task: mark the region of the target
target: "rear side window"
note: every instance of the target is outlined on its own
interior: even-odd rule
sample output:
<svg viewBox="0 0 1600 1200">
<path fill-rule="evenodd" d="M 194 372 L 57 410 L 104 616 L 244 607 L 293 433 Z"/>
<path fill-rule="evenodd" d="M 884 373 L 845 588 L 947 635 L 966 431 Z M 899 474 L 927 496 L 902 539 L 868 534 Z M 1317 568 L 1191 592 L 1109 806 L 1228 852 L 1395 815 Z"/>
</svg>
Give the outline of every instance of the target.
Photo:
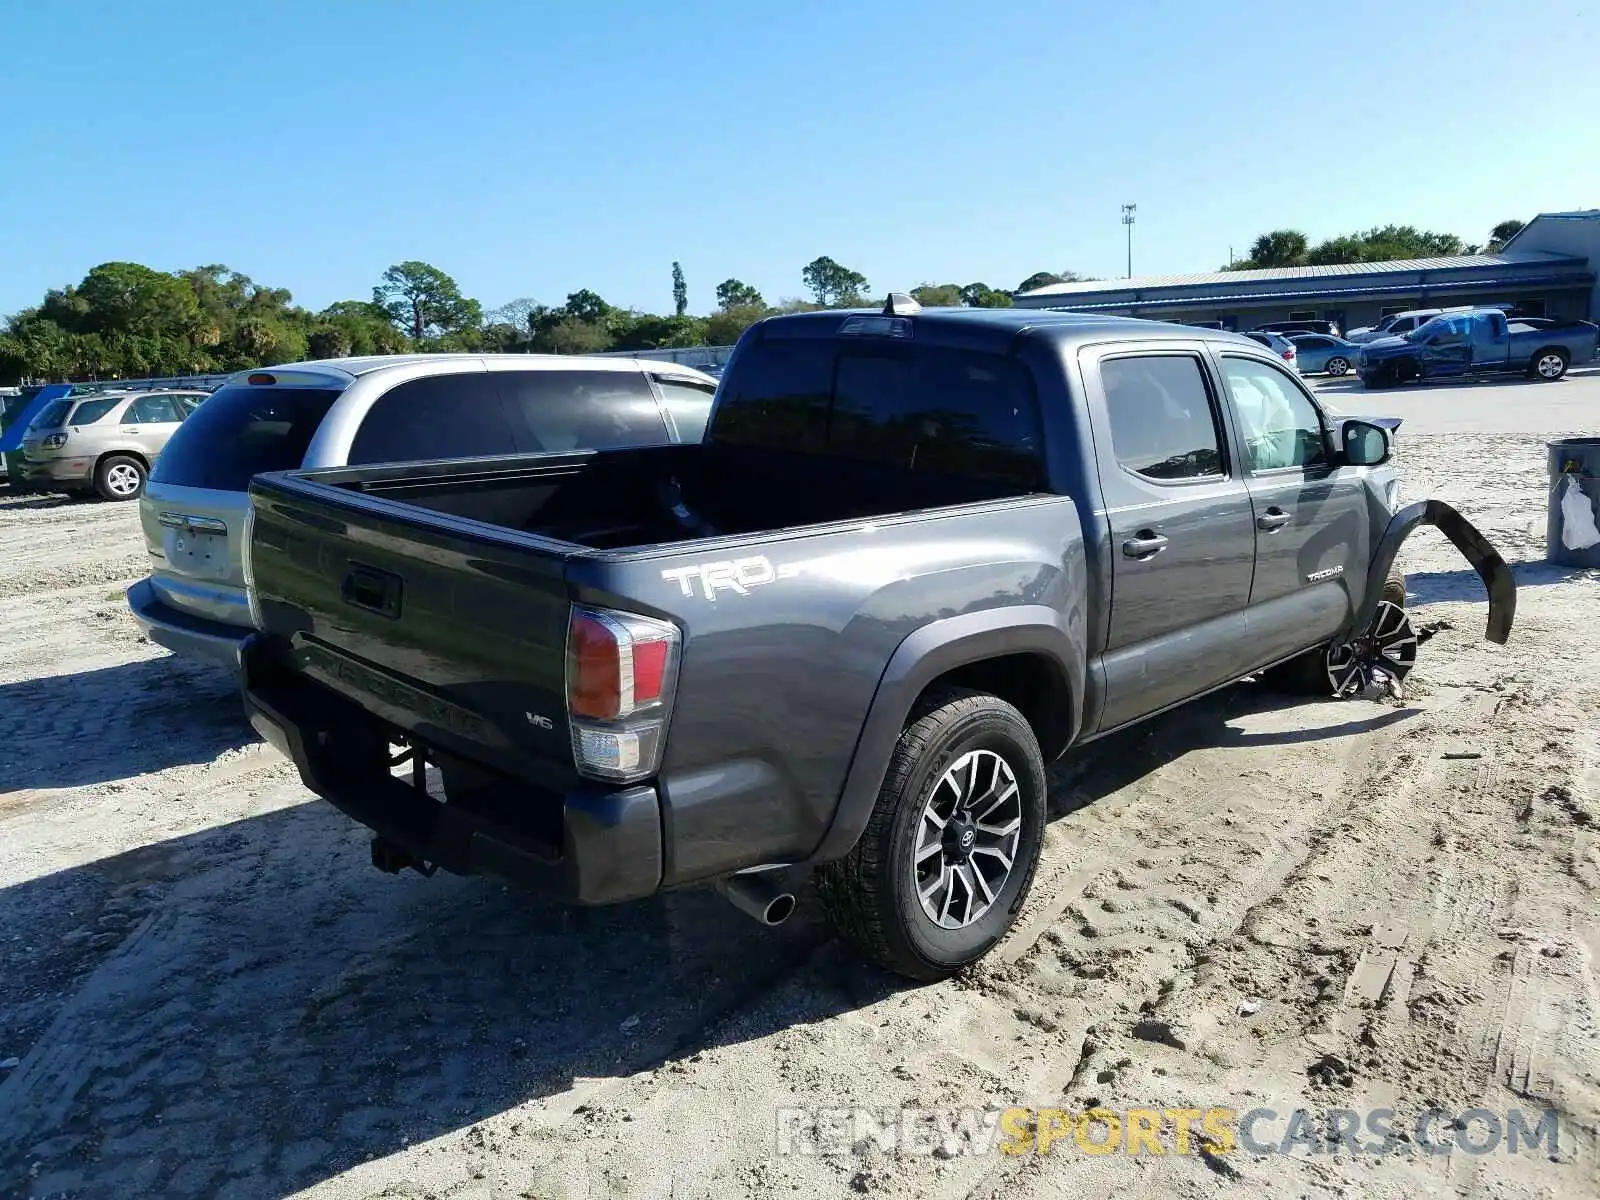
<svg viewBox="0 0 1600 1200">
<path fill-rule="evenodd" d="M 1166 355 L 1109 359 L 1100 364 L 1114 451 L 1121 466 L 1149 479 L 1166 482 L 1223 477 L 1224 472 L 1218 423 L 1198 358 L 1188 355 Z"/>
<path fill-rule="evenodd" d="M 518 449 L 524 452 L 556 452 L 658 445 L 670 441 L 659 405 L 642 371 L 549 370 L 496 372 L 504 393 Z"/>
<path fill-rule="evenodd" d="M 340 389 L 291 388 L 274 385 L 226 385 L 211 396 L 172 434 L 151 475 L 153 481 L 183 486 L 242 491 L 256 473 L 298 468 L 320 423 L 340 393 Z"/>
<path fill-rule="evenodd" d="M 122 402 L 121 397 L 82 401 L 78 404 L 70 419 L 71 425 L 86 425 L 96 423 Z"/>
<path fill-rule="evenodd" d="M 369 408 L 355 437 L 347 459 L 352 465 L 508 454 L 516 452 L 494 375 L 482 372 L 430 376 L 401 383 L 382 395 Z"/>
<path fill-rule="evenodd" d="M 697 443 L 703 439 L 715 390 L 714 386 L 678 377 L 659 376 L 654 377 L 663 397 L 664 404 L 682 442 Z"/>
<path fill-rule="evenodd" d="M 1007 481 L 1030 488 L 1041 483 L 1041 439 L 1030 377 L 1020 363 L 999 356 L 938 348 L 920 348 L 906 352 L 883 354 L 841 354 L 838 361 L 828 439 L 828 454 L 942 474 Z"/>
</svg>

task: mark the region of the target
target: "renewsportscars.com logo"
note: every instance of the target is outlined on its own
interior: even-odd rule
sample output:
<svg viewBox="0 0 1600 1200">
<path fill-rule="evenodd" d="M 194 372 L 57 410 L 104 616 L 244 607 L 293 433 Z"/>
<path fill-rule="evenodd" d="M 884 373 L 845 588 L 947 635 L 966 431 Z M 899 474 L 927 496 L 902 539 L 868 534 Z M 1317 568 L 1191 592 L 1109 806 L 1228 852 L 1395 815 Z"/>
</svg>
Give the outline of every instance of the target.
<svg viewBox="0 0 1600 1200">
<path fill-rule="evenodd" d="M 1559 1122 L 1555 1110 L 1430 1109 L 1404 1119 L 1391 1108 L 1276 1111 L 1271 1108 L 1147 1108 L 1071 1110 L 1051 1107 L 927 1108 L 881 1108 L 850 1106 L 795 1106 L 776 1109 L 775 1148 L 779 1155 L 846 1156 L 874 1150 L 891 1155 L 950 1157 L 993 1154 L 1176 1155 L 1203 1154 L 1400 1156 L 1539 1152 L 1555 1159 L 1559 1153 Z"/>
</svg>

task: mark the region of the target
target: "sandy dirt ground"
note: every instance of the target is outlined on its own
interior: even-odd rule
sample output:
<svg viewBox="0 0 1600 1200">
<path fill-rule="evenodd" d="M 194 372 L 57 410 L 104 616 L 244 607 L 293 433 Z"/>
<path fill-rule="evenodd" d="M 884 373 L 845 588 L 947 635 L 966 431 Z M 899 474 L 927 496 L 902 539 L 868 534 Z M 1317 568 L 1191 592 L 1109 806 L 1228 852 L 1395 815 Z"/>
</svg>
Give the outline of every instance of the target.
<svg viewBox="0 0 1600 1200">
<path fill-rule="evenodd" d="M 1403 556 L 1418 620 L 1435 629 L 1401 703 L 1288 701 L 1249 681 L 1057 764 L 1044 860 L 1019 927 L 982 968 L 940 986 L 912 987 L 867 968 L 827 930 L 812 896 L 785 927 L 764 931 L 711 894 L 687 893 L 600 912 L 558 910 L 488 880 L 374 873 L 363 832 L 303 789 L 290 766 L 251 736 L 223 674 L 142 643 L 121 596 L 144 562 L 133 506 L 0 497 L 0 1196 L 813 1197 L 1600 1195 L 1600 575 L 1544 563 L 1545 440 L 1558 432 L 1596 432 L 1600 370 L 1555 386 L 1492 385 L 1371 394 L 1330 382 L 1325 394 L 1347 412 L 1399 412 L 1407 494 L 1455 502 L 1517 567 L 1521 605 L 1510 645 L 1486 644 L 1477 578 L 1436 533 L 1414 536 Z M 1012 1155 L 939 1126 L 954 1109 L 1270 1109 L 1249 1146 L 1177 1145 L 1170 1117 L 1156 1153 L 1089 1153 L 1070 1134 L 1047 1154 Z M 1443 1110 L 1432 1139 L 1487 1145 L 1492 1128 L 1471 1109 L 1558 1115 L 1557 1146 L 1430 1154 L 1408 1132 L 1427 1109 Z M 814 1109 L 842 1104 L 921 1114 L 937 1132 L 896 1146 Z M 1339 1145 L 1335 1110 L 1394 1112 L 1390 1153 Z"/>
</svg>

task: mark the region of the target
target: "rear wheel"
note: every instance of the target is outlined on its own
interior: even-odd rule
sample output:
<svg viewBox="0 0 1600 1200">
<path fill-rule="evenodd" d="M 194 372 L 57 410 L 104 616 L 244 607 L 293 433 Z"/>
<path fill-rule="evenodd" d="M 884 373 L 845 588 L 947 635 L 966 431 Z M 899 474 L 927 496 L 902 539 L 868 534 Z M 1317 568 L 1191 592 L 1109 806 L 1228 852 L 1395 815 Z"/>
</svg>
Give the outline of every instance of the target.
<svg viewBox="0 0 1600 1200">
<path fill-rule="evenodd" d="M 123 455 L 109 455 L 97 464 L 94 479 L 94 490 L 105 500 L 120 501 L 137 499 L 144 491 L 147 475 L 143 464 L 137 459 Z"/>
<path fill-rule="evenodd" d="M 818 869 L 818 890 L 836 929 L 882 968 L 925 982 L 947 977 L 985 955 L 1009 929 L 1030 888 L 1042 841 L 1046 809 L 1044 767 L 1036 736 L 1015 707 L 992 695 L 951 689 L 928 699 L 903 731 L 865 831 L 847 857 Z"/>
<path fill-rule="evenodd" d="M 1540 352 L 1532 361 L 1530 373 L 1537 379 L 1544 381 L 1557 381 L 1565 375 L 1568 365 L 1567 353 L 1559 349 L 1548 349 Z"/>
<path fill-rule="evenodd" d="M 1331 376 L 1343 376 L 1350 370 L 1349 360 L 1341 356 L 1334 356 L 1329 359 L 1325 365 L 1325 372 Z"/>
</svg>

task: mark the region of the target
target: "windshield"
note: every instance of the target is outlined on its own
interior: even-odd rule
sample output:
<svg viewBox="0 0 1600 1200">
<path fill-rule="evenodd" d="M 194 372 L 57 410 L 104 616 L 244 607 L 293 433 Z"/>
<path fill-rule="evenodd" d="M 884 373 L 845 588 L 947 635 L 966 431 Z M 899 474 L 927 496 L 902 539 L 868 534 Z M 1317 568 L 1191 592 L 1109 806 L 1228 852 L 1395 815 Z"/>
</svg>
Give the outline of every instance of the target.
<svg viewBox="0 0 1600 1200">
<path fill-rule="evenodd" d="M 1419 342 L 1436 332 L 1442 327 L 1443 318 L 1432 318 L 1415 327 L 1403 335 L 1407 341 Z"/>
<path fill-rule="evenodd" d="M 68 413 L 72 407 L 73 401 L 62 399 L 50 403 L 36 415 L 29 425 L 29 430 L 56 428 L 62 425 Z"/>
</svg>

